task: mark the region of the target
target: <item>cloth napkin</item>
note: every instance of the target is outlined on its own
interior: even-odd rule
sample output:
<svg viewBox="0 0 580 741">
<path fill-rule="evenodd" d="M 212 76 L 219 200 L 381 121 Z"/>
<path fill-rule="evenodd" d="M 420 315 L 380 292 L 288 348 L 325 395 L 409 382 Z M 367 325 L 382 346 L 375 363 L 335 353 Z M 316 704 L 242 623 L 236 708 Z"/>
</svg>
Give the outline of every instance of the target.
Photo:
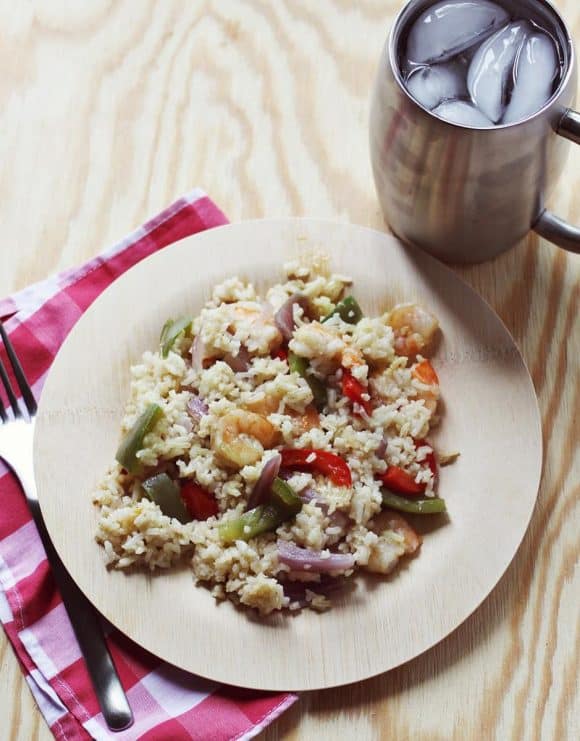
<svg viewBox="0 0 580 741">
<path fill-rule="evenodd" d="M 0 618 L 40 710 L 56 738 L 69 741 L 91 738 L 100 739 L 167 741 L 195 739 L 206 741 L 229 741 L 253 738 L 297 699 L 293 694 L 260 693 L 219 685 L 179 670 L 156 659 L 111 627 L 107 642 L 136 719 L 134 725 L 122 733 L 110 733 L 104 723 L 81 654 L 21 490 L 13 476 L 0 463 Z M 79 317 L 102 291 L 121 274 L 142 259 L 173 242 L 200 231 L 227 223 L 226 217 L 199 188 L 186 195 L 106 252 L 79 268 L 57 275 L 0 301 L 0 313 L 37 399 L 56 352 Z M 4 348 L 0 346 L 0 355 L 7 366 Z"/>
</svg>

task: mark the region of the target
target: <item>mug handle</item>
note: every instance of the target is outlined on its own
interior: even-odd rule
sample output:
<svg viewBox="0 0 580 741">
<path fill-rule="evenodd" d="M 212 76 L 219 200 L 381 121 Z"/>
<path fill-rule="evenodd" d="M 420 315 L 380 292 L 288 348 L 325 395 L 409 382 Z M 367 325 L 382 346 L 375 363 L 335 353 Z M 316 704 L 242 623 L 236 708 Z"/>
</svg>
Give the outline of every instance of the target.
<svg viewBox="0 0 580 741">
<path fill-rule="evenodd" d="M 548 210 L 544 210 L 533 228 L 535 232 L 549 241 L 571 252 L 580 253 L 580 228 L 571 225 Z M 580 113 L 569 109 L 561 119 L 556 133 L 570 140 L 576 144 L 580 144 Z"/>
</svg>

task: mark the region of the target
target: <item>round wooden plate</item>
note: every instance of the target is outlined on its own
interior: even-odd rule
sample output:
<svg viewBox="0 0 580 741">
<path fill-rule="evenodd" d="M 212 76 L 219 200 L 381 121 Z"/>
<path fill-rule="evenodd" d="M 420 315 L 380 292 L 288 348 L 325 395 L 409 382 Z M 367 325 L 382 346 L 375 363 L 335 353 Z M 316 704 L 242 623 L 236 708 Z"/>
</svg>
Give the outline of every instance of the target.
<svg viewBox="0 0 580 741">
<path fill-rule="evenodd" d="M 79 320 L 54 361 L 42 395 L 35 437 L 35 466 L 42 512 L 56 548 L 77 584 L 107 619 L 144 648 L 183 669 L 216 681 L 265 690 L 310 690 L 359 681 L 408 661 L 444 638 L 473 612 L 500 579 L 522 540 L 534 506 L 542 463 L 540 418 L 531 379 L 511 336 L 489 306 L 452 272 L 434 260 L 387 235 L 361 227 L 312 219 L 284 219 L 247 222 L 221 227 L 190 237 L 148 258 L 116 281 Z M 204 587 L 194 587 L 188 566 L 159 574 L 110 572 L 105 568 L 102 549 L 94 542 L 96 515 L 90 495 L 116 453 L 122 409 L 128 394 L 130 364 L 138 360 L 143 351 L 157 347 L 160 329 L 167 317 L 198 311 L 216 283 L 234 274 L 253 280 L 261 290 L 281 278 L 281 264 L 290 259 L 320 251 L 329 253 L 333 270 L 354 277 L 353 291 L 368 315 L 376 315 L 399 301 L 419 301 L 439 317 L 444 335 L 434 360 L 441 383 L 444 405 L 443 422 L 432 438 L 440 450 L 461 450 L 459 461 L 441 470 L 440 492 L 448 503 L 449 521 L 426 535 L 419 557 L 407 561 L 390 578 L 356 578 L 356 587 L 326 613 L 276 614 L 265 619 L 227 603 L 217 604 Z"/>
</svg>

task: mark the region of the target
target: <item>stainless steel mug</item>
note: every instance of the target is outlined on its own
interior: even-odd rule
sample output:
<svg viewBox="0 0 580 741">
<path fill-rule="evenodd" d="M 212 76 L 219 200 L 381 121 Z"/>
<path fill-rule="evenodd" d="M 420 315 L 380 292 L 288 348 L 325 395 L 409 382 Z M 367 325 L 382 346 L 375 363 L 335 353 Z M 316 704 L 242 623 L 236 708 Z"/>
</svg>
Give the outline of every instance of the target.
<svg viewBox="0 0 580 741">
<path fill-rule="evenodd" d="M 561 247 L 576 252 L 580 252 L 580 231 L 545 209 L 544 200 L 553 188 L 563 168 L 568 147 L 566 138 L 580 144 L 580 115 L 572 110 L 576 100 L 577 70 L 573 39 L 563 20 L 548 0 L 512 0 L 510 6 L 518 7 L 519 17 L 535 20 L 558 40 L 564 59 L 564 69 L 558 89 L 540 111 L 519 122 L 487 129 L 466 127 L 440 119 L 416 101 L 405 88 L 400 69 L 406 30 L 425 9 L 433 4 L 433 0 L 409 0 L 395 20 L 381 57 L 371 105 L 370 128 L 371 159 L 378 196 L 386 219 L 394 233 L 404 241 L 412 242 L 442 260 L 457 263 L 476 263 L 490 259 L 514 246 L 531 229 Z"/>
</svg>

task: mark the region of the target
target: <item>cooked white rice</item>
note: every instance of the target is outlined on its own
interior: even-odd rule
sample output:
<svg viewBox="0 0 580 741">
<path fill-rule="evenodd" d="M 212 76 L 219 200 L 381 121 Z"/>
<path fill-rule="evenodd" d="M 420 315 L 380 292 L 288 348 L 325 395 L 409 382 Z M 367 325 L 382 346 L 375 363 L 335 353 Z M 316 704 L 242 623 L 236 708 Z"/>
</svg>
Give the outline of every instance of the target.
<svg viewBox="0 0 580 741">
<path fill-rule="evenodd" d="M 181 335 L 165 358 L 159 350 L 149 351 L 131 369 L 131 389 L 120 431 L 126 435 L 149 404 L 157 404 L 164 412 L 138 453 L 143 473 L 131 476 L 116 462 L 99 485 L 94 500 L 100 511 L 96 539 L 103 546 L 107 565 L 116 568 L 141 567 L 160 570 L 189 559 L 195 580 L 210 587 L 216 599 L 229 598 L 265 613 L 286 608 L 294 610 L 306 606 L 321 610 L 330 606 L 316 569 L 293 570 L 278 559 L 278 541 L 290 541 L 322 558 L 348 553 L 353 557 L 352 566 L 330 576 L 343 579 L 360 568 L 388 574 L 404 554 L 411 552 L 404 520 L 390 520 L 386 528 L 380 526 L 382 501 L 381 482 L 377 478 L 390 466 L 400 467 L 424 488 L 424 497 L 434 497 L 434 477 L 427 461 L 433 449 L 424 441 L 435 421 L 439 385 L 422 383 L 413 373 L 422 356 L 408 358 L 395 352 L 396 340 L 410 331 L 393 323 L 390 316 L 366 317 L 356 324 L 345 323 L 337 314 L 323 324 L 315 320 L 331 313 L 351 281 L 345 276 L 330 275 L 324 262 L 309 266 L 294 263 L 286 267 L 287 281 L 270 287 L 262 303 L 253 286 L 233 277 L 215 288 L 211 299 L 194 320 L 191 334 Z M 329 477 L 313 471 L 292 471 L 288 483 L 298 495 L 314 491 L 316 499 L 304 502 L 300 513 L 271 532 L 229 544 L 222 542 L 219 524 L 240 517 L 266 462 L 281 448 L 306 448 L 337 453 L 349 466 L 353 486 L 337 486 Z M 165 469 L 177 481 L 194 480 L 214 498 L 219 510 L 216 516 L 184 523 L 169 517 L 145 495 L 142 480 Z M 327 403 L 317 416 L 308 378 L 290 370 L 287 360 L 273 357 L 283 342 L 273 314 L 295 293 L 309 298 L 310 319 L 299 305 L 294 307 L 295 328 L 288 350 L 309 361 L 311 373 L 328 387 Z M 253 445 L 260 457 L 249 465 L 232 465 L 220 448 L 218 425 L 239 409 L 248 420 L 249 409 L 277 433 L 276 445 L 260 445 L 242 423 L 233 445 Z M 371 415 L 341 392 L 341 376 L 347 371 L 363 386 L 363 402 L 372 404 Z M 188 402 L 195 396 L 207 403 L 208 413 L 197 422 L 188 412 Z M 234 372 L 229 363 L 241 353 L 247 356 L 246 368 Z M 192 336 L 194 356 L 202 346 L 203 368 L 192 365 Z"/>
</svg>

